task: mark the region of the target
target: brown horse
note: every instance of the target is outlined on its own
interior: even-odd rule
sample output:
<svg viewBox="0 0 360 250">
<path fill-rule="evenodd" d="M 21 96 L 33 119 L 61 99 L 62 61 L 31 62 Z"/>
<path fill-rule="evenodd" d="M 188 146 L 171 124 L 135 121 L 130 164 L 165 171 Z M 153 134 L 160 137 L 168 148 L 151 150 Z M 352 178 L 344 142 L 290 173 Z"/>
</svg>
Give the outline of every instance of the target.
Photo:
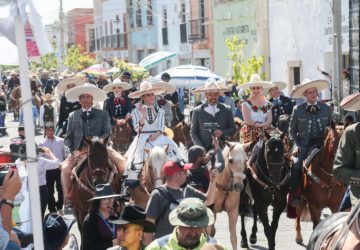
<svg viewBox="0 0 360 250">
<path fill-rule="evenodd" d="M 164 182 L 162 176 L 163 176 L 162 171 L 162 167 L 167 160 L 167 155 L 168 147 L 164 148 L 156 146 L 150 150 L 149 149 L 145 149 L 149 155 L 144 164 L 140 172 L 138 177 L 140 181 L 140 186 L 130 189 L 131 197 L 135 204 L 140 206 L 146 208 L 147 203 L 150 195 L 153 190 L 157 187 L 161 186 Z"/>
<path fill-rule="evenodd" d="M 21 90 L 19 85 L 18 87 L 14 88 L 11 92 L 9 96 L 9 107 L 13 112 L 14 116 L 14 120 L 18 120 L 19 118 L 19 114 L 21 98 Z"/>
<path fill-rule="evenodd" d="M 332 175 L 333 165 L 337 148 L 342 134 L 343 134 L 343 128 L 336 128 L 335 123 L 331 123 L 331 128 L 328 132 L 319 153 L 315 156 L 305 171 L 302 184 L 303 184 L 302 198 L 301 205 L 296 208 L 296 243 L 301 244 L 303 240 L 301 233 L 300 218 L 306 208 L 306 204 L 308 205 L 314 229 L 320 222 L 321 210 L 326 207 L 329 207 L 332 213 L 338 212 L 345 190 L 344 186 L 335 180 L 334 176 Z"/>
<path fill-rule="evenodd" d="M 109 138 L 104 139 L 94 138 L 91 139 L 87 138 L 83 138 L 84 142 L 89 146 L 89 150 L 86 159 L 80 163 L 73 171 L 73 180 L 70 195 L 74 204 L 74 212 L 77 219 L 79 229 L 82 233 L 82 224 L 87 213 L 90 205 L 87 201 L 95 195 L 95 186 L 98 184 L 107 183 L 111 183 L 115 193 L 120 193 L 121 183 L 121 179 L 115 166 L 108 161 L 108 154 L 106 146 Z"/>
<path fill-rule="evenodd" d="M 171 127 L 174 127 L 181 122 L 180 121 L 177 117 L 177 114 L 176 109 L 178 105 L 177 103 L 176 105 L 172 105 L 171 107 L 171 111 L 173 116 L 173 120 L 171 122 Z"/>
<path fill-rule="evenodd" d="M 180 122 L 171 128 L 173 129 L 174 135 L 173 141 L 179 146 L 180 146 L 180 141 L 188 150 L 192 145 L 193 147 L 193 143 L 190 136 L 190 125 L 184 121 Z"/>
<path fill-rule="evenodd" d="M 116 151 L 120 153 L 125 153 L 131 143 L 131 129 L 128 123 L 129 122 L 127 122 L 122 125 L 116 125 L 112 127 L 112 132 L 111 136 L 112 148 Z"/>
<path fill-rule="evenodd" d="M 230 142 L 226 142 L 226 147 L 224 148 L 223 153 L 225 160 L 225 167 L 223 171 L 216 176 L 216 193 L 213 210 L 215 214 L 223 211 L 227 212 L 229 220 L 229 228 L 231 244 L 233 249 L 237 249 L 236 223 L 238 219 L 239 213 L 240 192 L 243 190 L 244 186 L 243 182 L 246 177 L 244 173 L 243 173 L 246 168 L 246 164 L 247 158 L 245 151 L 246 146 L 239 143 Z"/>
</svg>

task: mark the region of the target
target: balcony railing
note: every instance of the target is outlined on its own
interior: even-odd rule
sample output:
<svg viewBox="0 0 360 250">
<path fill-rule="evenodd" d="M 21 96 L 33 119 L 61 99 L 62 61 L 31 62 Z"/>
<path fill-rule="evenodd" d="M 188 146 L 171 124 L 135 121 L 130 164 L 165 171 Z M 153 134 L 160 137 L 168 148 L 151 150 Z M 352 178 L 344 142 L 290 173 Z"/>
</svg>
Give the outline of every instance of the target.
<svg viewBox="0 0 360 250">
<path fill-rule="evenodd" d="M 122 33 L 117 33 L 119 34 L 107 35 L 109 36 L 104 36 L 100 38 L 93 40 L 90 41 L 90 49 L 91 51 L 91 47 L 94 46 L 94 50 L 99 51 L 99 50 L 110 49 L 123 49 L 127 48 L 127 38 L 126 34 Z M 96 49 L 95 46 L 95 42 L 96 44 Z"/>
<path fill-rule="evenodd" d="M 200 41 L 206 39 L 207 39 L 208 34 L 207 33 L 207 25 L 205 24 L 207 20 L 207 18 L 202 18 L 204 19 L 200 19 L 190 20 L 190 34 L 188 35 L 188 39 L 190 43 L 195 43 L 193 42 Z"/>
</svg>

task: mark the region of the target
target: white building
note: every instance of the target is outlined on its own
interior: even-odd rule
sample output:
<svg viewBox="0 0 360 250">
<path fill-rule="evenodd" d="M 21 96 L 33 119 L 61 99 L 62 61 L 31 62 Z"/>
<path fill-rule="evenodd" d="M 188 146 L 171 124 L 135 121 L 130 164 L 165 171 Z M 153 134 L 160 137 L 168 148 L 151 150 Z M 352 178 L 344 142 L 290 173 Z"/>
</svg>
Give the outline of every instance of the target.
<svg viewBox="0 0 360 250">
<path fill-rule="evenodd" d="M 331 1 L 319 0 L 269 0 L 269 30 L 271 80 L 282 80 L 289 83 L 287 93 L 289 93 L 294 85 L 301 83 L 304 78 L 313 79 L 325 78 L 317 69 L 318 65 L 323 70 L 331 74 L 332 72 L 332 11 L 330 5 Z M 342 68 L 348 68 L 349 42 L 349 6 L 348 1 L 342 0 L 342 45 L 343 63 Z M 325 93 L 325 98 L 329 98 L 329 93 Z"/>
</svg>

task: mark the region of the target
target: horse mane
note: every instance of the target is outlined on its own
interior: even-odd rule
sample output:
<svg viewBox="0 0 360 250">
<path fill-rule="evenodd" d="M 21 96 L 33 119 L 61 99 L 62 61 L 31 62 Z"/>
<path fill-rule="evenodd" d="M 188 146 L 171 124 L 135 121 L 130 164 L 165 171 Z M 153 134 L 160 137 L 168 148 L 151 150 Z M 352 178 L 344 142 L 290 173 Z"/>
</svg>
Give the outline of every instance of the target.
<svg viewBox="0 0 360 250">
<path fill-rule="evenodd" d="M 152 180 L 156 179 L 157 177 L 162 175 L 162 172 L 161 174 L 163 164 L 165 163 L 167 159 L 167 155 L 165 151 L 162 147 L 156 146 L 152 148 L 150 153 L 147 159 L 144 164 L 143 178 L 143 182 L 142 184 L 149 187 L 150 185 L 153 189 L 155 187 L 155 183 L 152 183 Z M 157 172 L 160 171 L 159 173 Z"/>
</svg>

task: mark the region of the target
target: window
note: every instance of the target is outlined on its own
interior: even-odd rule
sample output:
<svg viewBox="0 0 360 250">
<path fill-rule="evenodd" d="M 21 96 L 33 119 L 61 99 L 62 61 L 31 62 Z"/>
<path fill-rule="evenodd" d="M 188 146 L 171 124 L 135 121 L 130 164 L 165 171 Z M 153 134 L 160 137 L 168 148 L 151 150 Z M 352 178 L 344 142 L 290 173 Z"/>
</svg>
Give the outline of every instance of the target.
<svg viewBox="0 0 360 250">
<path fill-rule="evenodd" d="M 104 25 L 105 25 L 105 36 L 109 35 L 108 34 L 108 26 L 106 21 Z"/>
<path fill-rule="evenodd" d="M 181 19 L 180 28 L 180 39 L 181 43 L 187 43 L 187 37 L 186 20 L 186 7 L 185 3 L 182 3 L 181 6 L 181 11 L 180 15 Z"/>
<path fill-rule="evenodd" d="M 153 25 L 153 15 L 152 0 L 148 0 L 147 3 L 147 25 Z"/>
<path fill-rule="evenodd" d="M 166 6 L 163 6 L 163 24 L 162 33 L 163 45 L 168 45 L 168 36 L 167 19 L 167 10 Z"/>
<path fill-rule="evenodd" d="M 134 28 L 134 23 L 133 8 L 133 1 L 131 0 L 129 0 L 129 5 L 128 9 L 129 17 L 130 27 L 133 28 Z"/>
<path fill-rule="evenodd" d="M 110 19 L 110 33 L 112 36 L 113 32 L 113 23 Z"/>
<path fill-rule="evenodd" d="M 136 17 L 136 26 L 138 27 L 142 27 L 142 18 L 141 9 L 141 5 L 140 1 L 137 1 Z"/>
<path fill-rule="evenodd" d="M 181 6 L 181 23 L 186 23 L 186 7 L 185 3 L 182 3 Z"/>
<path fill-rule="evenodd" d="M 301 61 L 289 61 L 288 63 L 287 61 L 288 68 L 289 86 L 289 90 L 290 90 L 294 87 L 292 86 L 300 85 L 302 80 L 302 66 Z"/>
<path fill-rule="evenodd" d="M 166 6 L 163 6 L 163 27 L 167 27 L 167 10 Z"/>
</svg>

